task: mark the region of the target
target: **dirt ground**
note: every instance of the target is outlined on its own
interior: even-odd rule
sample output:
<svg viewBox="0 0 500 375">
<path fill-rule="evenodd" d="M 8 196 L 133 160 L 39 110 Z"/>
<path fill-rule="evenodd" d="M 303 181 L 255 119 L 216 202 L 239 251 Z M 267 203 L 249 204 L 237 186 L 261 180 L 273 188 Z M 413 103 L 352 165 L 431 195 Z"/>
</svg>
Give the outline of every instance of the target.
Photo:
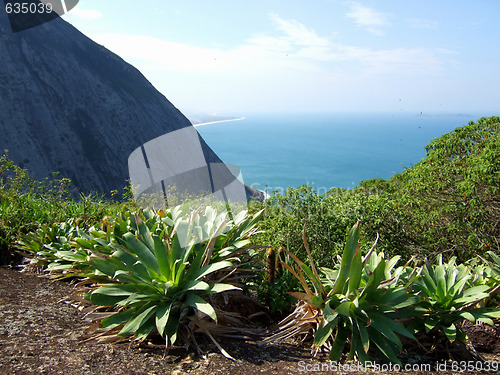
<svg viewBox="0 0 500 375">
<path fill-rule="evenodd" d="M 201 340 L 202 347 L 207 353 L 204 358 L 193 354 L 182 348 L 176 348 L 166 354 L 162 345 L 128 343 L 114 344 L 98 344 L 91 342 L 82 342 L 83 330 L 86 324 L 82 319 L 82 312 L 60 301 L 71 293 L 72 286 L 64 282 L 53 282 L 48 279 L 6 268 L 0 268 L 0 374 L 175 374 L 198 374 L 202 375 L 227 374 L 245 375 L 258 374 L 360 374 L 373 373 L 386 374 L 395 373 L 413 375 L 430 373 L 427 367 L 408 356 L 408 368 L 402 368 L 400 372 L 385 368 L 365 370 L 354 364 L 344 364 L 342 368 L 336 368 L 337 364 L 328 362 L 326 354 L 312 357 L 308 348 L 285 344 L 261 347 L 254 342 L 220 339 L 220 343 L 237 361 L 231 361 L 222 356 L 212 344 Z M 468 333 L 474 345 L 489 362 L 478 364 L 454 363 L 455 371 L 451 370 L 452 362 L 447 362 L 448 370 L 444 371 L 445 361 L 438 363 L 441 367 L 433 370 L 441 374 L 453 374 L 500 373 L 500 371 L 479 371 L 478 368 L 496 367 L 500 361 L 500 328 L 482 327 L 470 327 Z M 411 372 L 412 366 L 419 369 Z M 467 366 L 474 366 L 467 372 Z"/>
</svg>

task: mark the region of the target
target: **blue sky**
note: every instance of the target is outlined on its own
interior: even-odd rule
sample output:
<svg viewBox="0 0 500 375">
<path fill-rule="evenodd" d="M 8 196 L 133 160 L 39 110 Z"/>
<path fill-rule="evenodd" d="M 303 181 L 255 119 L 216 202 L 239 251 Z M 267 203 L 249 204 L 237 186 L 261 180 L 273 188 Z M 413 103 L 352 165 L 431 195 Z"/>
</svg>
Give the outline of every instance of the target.
<svg viewBox="0 0 500 375">
<path fill-rule="evenodd" d="M 298 112 L 373 111 L 432 113 L 500 112 L 500 0 L 467 1 L 463 0 L 409 0 L 359 1 L 337 0 L 158 0 L 80 0 L 78 6 L 63 17 L 86 35 L 116 53 L 135 66 L 175 105 L 184 112 L 200 111 L 223 114 L 245 114 L 253 112 Z"/>
</svg>

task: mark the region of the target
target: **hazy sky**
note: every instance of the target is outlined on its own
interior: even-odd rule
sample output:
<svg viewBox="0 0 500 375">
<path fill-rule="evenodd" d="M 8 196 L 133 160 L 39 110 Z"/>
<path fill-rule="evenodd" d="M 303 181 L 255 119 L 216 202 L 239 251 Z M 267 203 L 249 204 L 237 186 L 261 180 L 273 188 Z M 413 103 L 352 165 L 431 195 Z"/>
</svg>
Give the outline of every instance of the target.
<svg viewBox="0 0 500 375">
<path fill-rule="evenodd" d="M 208 112 L 241 114 L 263 111 L 376 111 L 436 112 L 500 111 L 500 0 L 387 0 L 381 1 L 305 0 L 81 0 L 78 6 L 64 17 L 86 35 L 116 53 L 139 69 L 172 103 L 183 111 L 199 110 Z"/>
</svg>

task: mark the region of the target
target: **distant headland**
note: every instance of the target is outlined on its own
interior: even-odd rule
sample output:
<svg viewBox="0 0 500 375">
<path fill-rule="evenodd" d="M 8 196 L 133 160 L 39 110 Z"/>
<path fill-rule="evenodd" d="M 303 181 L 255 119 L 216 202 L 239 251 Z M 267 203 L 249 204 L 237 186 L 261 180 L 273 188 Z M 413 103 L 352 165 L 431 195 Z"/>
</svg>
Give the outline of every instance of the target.
<svg viewBox="0 0 500 375">
<path fill-rule="evenodd" d="M 205 122 L 197 123 L 193 123 L 192 121 L 193 126 L 197 127 L 211 124 L 227 122 L 243 120 L 245 119 L 245 117 L 241 117 L 239 118 L 235 118 L 220 120 Z"/>
<path fill-rule="evenodd" d="M 188 118 L 192 125 L 196 127 L 211 124 L 225 122 L 242 120 L 246 117 L 242 117 L 227 115 L 219 115 L 214 113 L 212 114 L 202 113 L 197 112 L 193 113 L 187 113 L 186 116 Z"/>
</svg>

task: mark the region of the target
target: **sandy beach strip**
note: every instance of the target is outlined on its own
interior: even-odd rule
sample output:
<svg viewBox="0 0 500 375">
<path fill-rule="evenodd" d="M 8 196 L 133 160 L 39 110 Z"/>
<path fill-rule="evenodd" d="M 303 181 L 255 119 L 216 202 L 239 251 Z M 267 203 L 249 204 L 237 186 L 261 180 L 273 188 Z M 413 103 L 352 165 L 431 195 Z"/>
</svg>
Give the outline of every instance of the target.
<svg viewBox="0 0 500 375">
<path fill-rule="evenodd" d="M 229 119 L 225 120 L 221 120 L 209 122 L 201 123 L 197 124 L 193 124 L 194 127 L 204 126 L 206 125 L 219 123 L 228 122 L 243 120 L 246 118 L 244 117 L 240 117 L 242 118 Z"/>
</svg>

